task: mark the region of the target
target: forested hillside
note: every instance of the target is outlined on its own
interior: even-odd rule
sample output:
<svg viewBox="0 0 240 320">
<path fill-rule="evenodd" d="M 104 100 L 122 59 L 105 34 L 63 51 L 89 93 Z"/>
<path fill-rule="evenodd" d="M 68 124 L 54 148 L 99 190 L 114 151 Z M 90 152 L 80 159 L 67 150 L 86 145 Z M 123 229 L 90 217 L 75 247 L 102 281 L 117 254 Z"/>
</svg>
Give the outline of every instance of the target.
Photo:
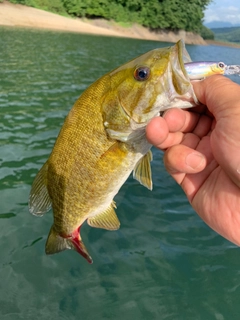
<svg viewBox="0 0 240 320">
<path fill-rule="evenodd" d="M 240 43 L 240 27 L 230 27 L 226 28 L 215 28 L 211 30 L 214 32 L 215 38 L 217 40 L 223 41 Z"/>
<path fill-rule="evenodd" d="M 104 18 L 108 20 L 112 19 L 118 22 L 123 22 L 138 23 L 141 25 L 155 29 L 165 29 L 178 30 L 182 29 L 187 31 L 191 31 L 201 33 L 202 27 L 202 20 L 204 16 L 204 11 L 206 7 L 213 0 L 9 0 L 13 3 L 19 3 L 65 15 L 70 15 L 78 17 L 97 18 Z"/>
</svg>

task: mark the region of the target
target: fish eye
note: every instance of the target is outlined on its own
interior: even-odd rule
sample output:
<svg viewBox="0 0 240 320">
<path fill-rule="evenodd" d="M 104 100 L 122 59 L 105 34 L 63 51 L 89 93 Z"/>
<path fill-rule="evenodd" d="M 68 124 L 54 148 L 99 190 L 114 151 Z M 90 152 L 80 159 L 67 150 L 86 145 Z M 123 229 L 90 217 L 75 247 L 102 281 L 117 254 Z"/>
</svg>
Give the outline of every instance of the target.
<svg viewBox="0 0 240 320">
<path fill-rule="evenodd" d="M 138 67 L 134 72 L 134 78 L 139 81 L 144 81 L 148 79 L 150 75 L 150 70 L 149 68 L 144 66 L 145 67 Z"/>
<path fill-rule="evenodd" d="M 225 68 L 225 64 L 223 62 L 219 62 L 218 65 L 219 68 L 224 69 Z"/>
</svg>

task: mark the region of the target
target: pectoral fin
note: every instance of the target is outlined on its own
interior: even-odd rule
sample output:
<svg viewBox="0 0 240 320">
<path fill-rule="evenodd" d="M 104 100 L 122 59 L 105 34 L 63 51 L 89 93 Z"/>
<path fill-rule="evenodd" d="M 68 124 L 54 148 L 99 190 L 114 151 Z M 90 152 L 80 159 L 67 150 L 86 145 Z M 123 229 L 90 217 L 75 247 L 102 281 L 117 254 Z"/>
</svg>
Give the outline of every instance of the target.
<svg viewBox="0 0 240 320">
<path fill-rule="evenodd" d="M 150 190 L 152 190 L 152 180 L 151 167 L 150 163 L 152 160 L 152 152 L 149 150 L 147 154 L 142 158 L 139 160 L 134 169 L 133 174 L 133 178 L 139 181 L 140 183 L 141 184 L 146 187 Z"/>
<path fill-rule="evenodd" d="M 87 221 L 89 225 L 93 227 L 106 229 L 109 230 L 115 230 L 119 229 L 120 225 L 120 223 L 114 209 L 116 207 L 114 202 L 112 202 L 112 203 L 106 210 L 95 216 L 87 219 Z"/>
<path fill-rule="evenodd" d="M 29 199 L 29 211 L 34 215 L 41 216 L 45 213 L 50 210 L 51 206 L 51 200 L 48 193 L 47 186 L 47 176 L 48 166 L 47 161 L 40 170 L 35 178 L 35 179 L 32 186 Z"/>
</svg>

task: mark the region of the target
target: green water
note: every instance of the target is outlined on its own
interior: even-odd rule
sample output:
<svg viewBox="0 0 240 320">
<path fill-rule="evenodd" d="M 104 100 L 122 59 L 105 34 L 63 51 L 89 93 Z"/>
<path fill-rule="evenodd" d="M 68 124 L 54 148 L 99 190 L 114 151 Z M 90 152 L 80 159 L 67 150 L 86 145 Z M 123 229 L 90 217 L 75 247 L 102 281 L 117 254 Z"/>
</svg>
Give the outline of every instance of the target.
<svg viewBox="0 0 240 320">
<path fill-rule="evenodd" d="M 115 199 L 118 206 L 117 212 L 121 223 L 121 229 L 115 232 L 93 229 L 85 224 L 81 231 L 82 237 L 95 262 L 90 266 L 82 257 L 70 250 L 53 256 L 46 256 L 44 252 L 45 241 L 52 222 L 51 212 L 40 219 L 30 215 L 27 208 L 28 196 L 33 178 L 49 154 L 65 116 L 82 91 L 98 77 L 130 59 L 150 49 L 169 44 L 129 39 L 99 37 L 75 34 L 0 28 L 0 124 L 1 128 L 0 143 L 0 282 L 0 320 L 54 320 L 97 319 L 152 320 L 225 319 L 236 320 L 240 318 L 240 254 L 239 249 L 209 229 L 198 217 L 188 203 L 182 191 L 166 173 L 161 160 L 163 155 L 154 149 L 153 174 L 154 189 L 151 193 L 130 177 Z M 212 46 L 187 46 L 188 51 L 194 60 L 219 60 L 229 63 L 239 63 L 240 49 Z M 239 83 L 239 78 L 233 78 Z"/>
</svg>

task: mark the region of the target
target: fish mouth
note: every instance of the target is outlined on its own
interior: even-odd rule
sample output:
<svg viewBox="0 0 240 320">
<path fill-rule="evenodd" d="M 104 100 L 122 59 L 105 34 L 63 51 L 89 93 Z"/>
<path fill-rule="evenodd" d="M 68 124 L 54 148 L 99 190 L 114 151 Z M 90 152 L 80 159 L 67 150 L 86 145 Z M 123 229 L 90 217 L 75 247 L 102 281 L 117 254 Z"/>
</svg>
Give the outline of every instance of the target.
<svg viewBox="0 0 240 320">
<path fill-rule="evenodd" d="M 180 40 L 172 47 L 170 56 L 169 61 L 169 66 L 171 75 L 169 78 L 170 89 L 174 91 L 178 94 L 180 95 L 184 95 L 187 90 L 191 85 L 189 76 L 185 68 L 185 63 L 188 63 L 192 61 L 190 56 L 187 51 L 184 43 L 183 40 Z"/>
<path fill-rule="evenodd" d="M 132 112 L 130 111 L 122 105 L 123 110 L 131 119 L 135 126 L 144 126 L 153 118 L 157 116 L 161 116 L 165 110 L 173 107 L 186 108 L 190 107 L 189 102 L 190 100 L 195 102 L 197 101 L 187 72 L 185 68 L 185 63 L 191 62 L 191 59 L 185 47 L 184 41 L 180 40 L 173 46 L 166 49 L 167 53 L 166 57 L 167 61 L 164 71 L 160 73 L 153 84 L 157 92 L 155 101 L 150 104 L 151 98 L 148 99 L 146 103 L 143 99 Z"/>
<path fill-rule="evenodd" d="M 175 53 L 178 59 L 177 59 L 182 72 L 183 72 L 184 75 L 188 80 L 189 78 L 188 74 L 185 68 L 185 63 L 187 63 L 192 62 L 191 58 L 187 51 L 184 43 L 183 40 L 179 40 L 176 44 L 177 45 L 173 46 L 173 51 L 175 51 Z"/>
</svg>

